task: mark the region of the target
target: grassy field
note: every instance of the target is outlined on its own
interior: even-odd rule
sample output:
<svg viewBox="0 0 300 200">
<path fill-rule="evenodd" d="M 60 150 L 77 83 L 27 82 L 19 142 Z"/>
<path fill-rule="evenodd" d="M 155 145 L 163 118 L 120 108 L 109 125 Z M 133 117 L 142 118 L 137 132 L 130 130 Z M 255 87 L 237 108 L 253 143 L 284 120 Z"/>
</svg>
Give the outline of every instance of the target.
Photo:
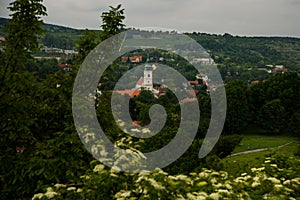
<svg viewBox="0 0 300 200">
<path fill-rule="evenodd" d="M 267 148 L 271 148 L 265 151 L 239 155 L 225 158 L 226 159 L 221 160 L 221 165 L 223 165 L 223 170 L 228 172 L 232 175 L 238 175 L 245 172 L 249 172 L 253 167 L 257 167 L 261 166 L 264 162 L 265 158 L 275 153 L 287 155 L 292 155 L 299 149 L 300 143 L 296 138 L 290 136 L 278 135 L 266 135 L 255 134 L 251 134 L 247 134 L 243 135 L 243 138 L 240 146 L 236 147 L 234 153 L 238 152 L 247 151 L 248 149 L 248 144 L 250 144 L 251 149 Z M 288 144 L 286 143 L 291 143 L 283 147 L 279 148 L 276 148 L 281 145 Z"/>
<path fill-rule="evenodd" d="M 236 147 L 233 153 L 241 152 L 245 151 L 250 150 L 262 148 L 270 148 L 280 146 L 286 144 L 290 142 L 295 141 L 295 138 L 290 136 L 282 135 L 271 135 L 263 134 L 265 135 L 257 134 L 246 134 L 244 135 L 240 145 Z"/>
</svg>

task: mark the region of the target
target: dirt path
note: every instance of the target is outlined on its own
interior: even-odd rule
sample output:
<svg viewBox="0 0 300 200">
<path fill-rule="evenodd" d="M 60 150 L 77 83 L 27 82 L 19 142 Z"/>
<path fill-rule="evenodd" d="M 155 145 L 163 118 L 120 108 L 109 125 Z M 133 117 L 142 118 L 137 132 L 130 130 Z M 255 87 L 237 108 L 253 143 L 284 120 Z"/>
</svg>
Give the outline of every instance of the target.
<svg viewBox="0 0 300 200">
<path fill-rule="evenodd" d="M 238 156 L 237 155 L 247 154 L 251 153 L 264 151 L 277 148 L 281 148 L 290 144 L 294 142 L 290 142 L 276 147 L 264 148 L 257 149 L 245 151 L 232 154 L 226 157 Z"/>
</svg>

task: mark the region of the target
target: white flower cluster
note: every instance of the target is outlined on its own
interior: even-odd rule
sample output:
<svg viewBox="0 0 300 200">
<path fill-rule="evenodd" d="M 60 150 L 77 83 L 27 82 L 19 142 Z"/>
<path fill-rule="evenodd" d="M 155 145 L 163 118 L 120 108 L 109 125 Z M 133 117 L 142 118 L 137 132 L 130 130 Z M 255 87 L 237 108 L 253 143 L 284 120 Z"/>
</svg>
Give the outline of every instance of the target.
<svg viewBox="0 0 300 200">
<path fill-rule="evenodd" d="M 53 188 L 49 187 L 47 188 L 47 192 L 43 194 L 44 193 L 39 193 L 34 195 L 32 199 L 33 200 L 40 199 L 45 197 L 49 199 L 51 199 L 55 197 L 57 194 L 58 196 L 58 193 L 54 191 L 53 192 Z"/>
<path fill-rule="evenodd" d="M 242 199 L 246 200 L 251 199 L 297 199 L 296 194 L 299 194 L 300 186 L 300 178 L 298 177 L 289 179 L 288 176 L 282 176 L 281 172 L 290 172 L 289 169 L 282 169 L 276 164 L 272 163 L 271 159 L 267 159 L 271 162 L 264 162 L 263 166 L 258 168 L 253 168 L 246 173 L 242 173 L 239 177 L 230 177 L 227 172 L 204 169 L 199 173 L 191 173 L 188 175 L 170 175 L 159 168 L 153 171 L 143 171 L 138 174 L 132 175 L 120 172 L 120 168 L 116 166 L 109 170 L 105 169 L 104 165 L 100 164 L 95 165 L 92 173 L 81 177 L 83 182 L 91 184 L 91 187 L 84 190 L 80 188 L 72 187 L 62 184 L 57 184 L 52 188 L 48 188 L 46 192 L 34 195 L 33 199 L 37 199 L 46 198 L 51 199 L 60 194 L 60 192 L 75 194 L 81 197 L 85 192 L 93 190 L 100 192 L 105 183 L 98 188 L 92 181 L 97 181 L 97 178 L 101 179 L 101 184 L 105 179 L 100 178 L 105 177 L 110 181 L 117 182 L 119 179 L 121 184 L 125 186 L 117 191 L 112 198 L 120 200 L 131 199 L 180 199 L 201 200 L 208 199 L 212 200 L 231 199 Z M 129 182 L 121 182 L 125 180 L 132 180 Z M 81 199 L 87 199 L 83 197 Z"/>
</svg>

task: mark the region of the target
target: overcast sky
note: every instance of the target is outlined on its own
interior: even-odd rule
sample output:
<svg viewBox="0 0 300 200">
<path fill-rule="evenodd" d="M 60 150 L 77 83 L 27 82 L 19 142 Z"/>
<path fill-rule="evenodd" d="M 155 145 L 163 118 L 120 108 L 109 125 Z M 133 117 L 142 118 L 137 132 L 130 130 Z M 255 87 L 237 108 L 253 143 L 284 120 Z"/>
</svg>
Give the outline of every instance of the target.
<svg viewBox="0 0 300 200">
<path fill-rule="evenodd" d="M 44 4 L 47 8 L 48 17 L 43 18 L 45 22 L 77 28 L 99 29 L 101 23 L 100 16 L 103 11 L 107 11 L 109 6 L 115 6 L 121 3 L 125 11 L 126 18 L 125 23 L 128 27 L 156 27 L 167 28 L 179 31 L 216 33 L 220 34 L 229 33 L 233 35 L 280 36 L 293 36 L 300 37 L 300 0 L 184 0 L 112 0 L 108 1 L 102 0 L 44 0 Z M 11 0 L 0 0 L 0 16 L 9 16 L 5 8 Z"/>
</svg>

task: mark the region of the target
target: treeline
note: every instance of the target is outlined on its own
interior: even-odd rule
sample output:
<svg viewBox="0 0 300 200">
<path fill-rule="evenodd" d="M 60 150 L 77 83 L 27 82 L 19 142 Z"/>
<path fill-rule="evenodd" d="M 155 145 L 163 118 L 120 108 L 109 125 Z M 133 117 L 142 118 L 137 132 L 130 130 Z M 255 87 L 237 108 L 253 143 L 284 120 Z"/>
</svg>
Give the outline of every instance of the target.
<svg viewBox="0 0 300 200">
<path fill-rule="evenodd" d="M 263 67 L 266 65 L 284 65 L 290 70 L 299 72 L 300 66 L 300 38 L 280 37 L 249 37 L 233 36 L 229 34 L 219 35 L 213 34 L 199 33 L 193 32 L 195 33 L 185 33 L 198 42 L 209 52 L 216 63 L 229 67 L 237 66 L 250 67 Z M 64 49 L 72 49 L 76 48 L 76 40 L 83 35 L 83 30 L 79 30 L 55 25 L 45 24 L 44 29 L 48 31 L 43 37 L 42 41 L 45 46 L 54 47 Z M 3 28 L 8 19 L 0 18 L 0 33 L 4 33 Z M 98 35 L 100 31 L 96 30 L 91 31 Z"/>
<path fill-rule="evenodd" d="M 267 132 L 281 134 L 292 134 L 299 137 L 300 135 L 299 131 L 300 113 L 300 92 L 299 94 L 300 79 L 299 75 L 294 72 L 278 75 L 274 75 L 264 81 L 248 86 L 243 82 L 238 80 L 230 82 L 226 85 L 227 104 L 228 108 L 224 132 L 229 133 L 239 133 L 250 125 L 256 125 L 267 131 Z"/>
<path fill-rule="evenodd" d="M 300 65 L 300 38 L 278 37 L 247 37 L 233 36 L 229 34 L 220 35 L 201 33 L 193 33 L 186 33 L 191 37 L 201 44 L 206 50 L 210 52 L 212 57 L 215 61 L 217 63 L 230 67 L 234 66 L 255 67 L 263 67 L 266 65 L 282 65 L 286 66 L 289 70 L 298 71 L 299 73 Z"/>
</svg>

